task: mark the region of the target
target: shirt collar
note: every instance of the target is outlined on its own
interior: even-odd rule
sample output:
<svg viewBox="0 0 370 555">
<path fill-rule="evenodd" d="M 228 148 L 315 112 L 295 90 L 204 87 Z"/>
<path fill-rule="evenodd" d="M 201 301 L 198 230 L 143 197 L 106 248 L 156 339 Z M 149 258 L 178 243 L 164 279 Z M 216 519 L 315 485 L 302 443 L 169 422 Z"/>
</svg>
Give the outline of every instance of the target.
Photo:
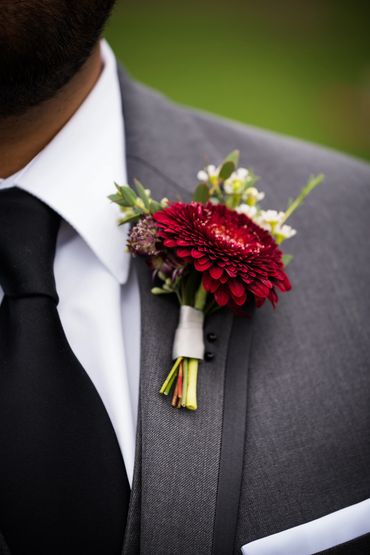
<svg viewBox="0 0 370 555">
<path fill-rule="evenodd" d="M 29 192 L 42 200 L 63 217 L 81 236 L 99 259 L 120 283 L 127 281 L 129 266 L 129 255 L 123 251 L 127 233 L 127 226 L 117 226 L 118 208 L 106 198 L 114 189 L 114 182 L 122 184 L 127 182 L 126 172 L 124 128 L 121 101 L 121 95 L 114 54 L 106 42 L 101 41 L 101 51 L 104 67 L 97 83 L 77 111 L 50 143 L 22 170 L 4 181 L 0 186 L 17 186 Z"/>
</svg>

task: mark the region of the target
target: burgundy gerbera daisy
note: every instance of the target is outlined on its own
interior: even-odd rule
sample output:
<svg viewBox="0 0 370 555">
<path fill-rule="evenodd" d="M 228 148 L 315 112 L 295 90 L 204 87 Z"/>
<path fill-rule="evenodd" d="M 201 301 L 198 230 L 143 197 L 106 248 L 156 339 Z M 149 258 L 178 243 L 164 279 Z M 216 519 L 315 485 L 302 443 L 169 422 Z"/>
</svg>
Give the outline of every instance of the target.
<svg viewBox="0 0 370 555">
<path fill-rule="evenodd" d="M 217 303 L 221 306 L 229 305 L 236 308 L 242 306 L 246 301 L 249 292 L 254 295 L 258 307 L 268 298 L 274 306 L 278 300 L 275 287 L 284 292 L 292 288 L 284 269 L 281 252 L 270 233 L 261 228 L 245 215 L 230 209 L 223 205 L 204 204 L 193 202 L 189 204 L 177 202 L 162 210 L 155 213 L 153 217 L 159 228 L 158 234 L 166 247 L 176 249 L 177 256 L 194 265 L 195 269 L 203 274 L 202 281 L 204 288 L 213 295 Z"/>
</svg>

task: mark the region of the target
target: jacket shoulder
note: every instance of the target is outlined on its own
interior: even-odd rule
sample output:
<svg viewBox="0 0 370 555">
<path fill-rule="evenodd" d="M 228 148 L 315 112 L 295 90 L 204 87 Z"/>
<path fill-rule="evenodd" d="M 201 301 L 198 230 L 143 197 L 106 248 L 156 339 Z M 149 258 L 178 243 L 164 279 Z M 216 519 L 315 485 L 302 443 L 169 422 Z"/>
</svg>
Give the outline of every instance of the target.
<svg viewBox="0 0 370 555">
<path fill-rule="evenodd" d="M 221 117 L 196 110 L 187 110 L 207 138 L 213 142 L 218 149 L 229 150 L 237 148 L 241 151 L 241 161 L 245 163 L 252 162 L 255 166 L 270 168 L 278 166 L 293 169 L 297 166 L 310 168 L 310 172 L 320 171 L 332 173 L 338 173 L 345 172 L 364 180 L 370 185 L 370 165 L 366 162 L 351 156 L 326 147 L 296 138 L 244 124 Z"/>
</svg>

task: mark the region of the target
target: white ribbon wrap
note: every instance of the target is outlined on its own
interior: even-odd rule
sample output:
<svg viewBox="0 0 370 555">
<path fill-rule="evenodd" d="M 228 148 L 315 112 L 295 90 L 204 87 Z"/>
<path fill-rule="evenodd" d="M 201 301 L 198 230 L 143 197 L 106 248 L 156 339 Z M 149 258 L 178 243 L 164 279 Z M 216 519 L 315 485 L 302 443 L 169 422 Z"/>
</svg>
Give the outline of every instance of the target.
<svg viewBox="0 0 370 555">
<path fill-rule="evenodd" d="M 189 306 L 184 305 L 180 307 L 180 314 L 179 323 L 175 333 L 174 343 L 173 344 L 173 359 L 177 359 L 179 357 L 185 357 L 203 360 L 204 356 L 204 342 L 203 335 L 204 313 L 199 310 Z"/>
</svg>

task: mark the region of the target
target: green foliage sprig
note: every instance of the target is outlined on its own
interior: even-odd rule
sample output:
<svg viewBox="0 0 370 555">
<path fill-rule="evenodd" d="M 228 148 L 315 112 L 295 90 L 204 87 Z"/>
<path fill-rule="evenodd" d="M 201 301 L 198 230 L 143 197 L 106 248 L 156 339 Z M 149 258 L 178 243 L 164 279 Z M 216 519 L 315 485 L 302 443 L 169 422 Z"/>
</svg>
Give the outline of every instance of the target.
<svg viewBox="0 0 370 555">
<path fill-rule="evenodd" d="M 120 186 L 116 182 L 115 185 L 117 193 L 113 194 L 108 197 L 111 201 L 119 205 L 123 216 L 119 221 L 120 225 L 127 223 L 135 223 L 144 216 L 153 214 L 159 210 L 163 209 L 167 204 L 168 200 L 163 198 L 160 203 L 152 198 L 150 190 L 145 188 L 139 180 L 135 179 L 134 184 L 135 189 L 127 185 Z"/>
</svg>

